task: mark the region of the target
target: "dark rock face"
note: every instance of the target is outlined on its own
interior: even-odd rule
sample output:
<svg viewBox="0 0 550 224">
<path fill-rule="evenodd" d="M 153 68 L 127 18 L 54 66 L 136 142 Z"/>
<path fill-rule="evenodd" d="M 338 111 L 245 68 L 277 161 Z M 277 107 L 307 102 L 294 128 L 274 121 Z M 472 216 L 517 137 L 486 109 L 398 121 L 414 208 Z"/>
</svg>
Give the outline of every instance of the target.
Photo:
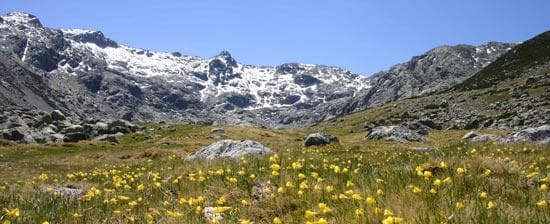
<svg viewBox="0 0 550 224">
<path fill-rule="evenodd" d="M 313 146 L 324 145 L 336 142 L 338 142 L 338 138 L 336 136 L 318 133 L 313 133 L 315 134 L 311 134 L 306 137 L 304 142 L 304 146 L 308 147 L 309 146 Z"/>
<path fill-rule="evenodd" d="M 261 144 L 261 143 L 249 140 L 238 141 L 232 140 L 223 140 L 212 144 L 193 153 L 186 158 L 186 160 L 203 159 L 207 159 L 209 160 L 223 158 L 238 159 L 243 156 L 250 155 L 266 155 L 272 153 L 271 149 L 268 148 Z"/>
<path fill-rule="evenodd" d="M 420 142 L 426 140 L 420 134 L 416 133 L 411 130 L 401 126 L 380 126 L 372 129 L 366 137 L 366 139 L 377 140 L 384 140 L 395 141 L 403 143 L 410 141 Z"/>
</svg>

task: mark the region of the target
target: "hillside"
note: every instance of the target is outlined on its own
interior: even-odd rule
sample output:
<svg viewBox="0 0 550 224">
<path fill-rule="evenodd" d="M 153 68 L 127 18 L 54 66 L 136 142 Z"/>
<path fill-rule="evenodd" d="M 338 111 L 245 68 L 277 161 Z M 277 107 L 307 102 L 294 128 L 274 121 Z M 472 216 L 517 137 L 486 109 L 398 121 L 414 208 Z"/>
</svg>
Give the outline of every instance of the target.
<svg viewBox="0 0 550 224">
<path fill-rule="evenodd" d="M 352 114 L 332 119 L 314 126 L 318 129 L 337 132 L 360 132 L 378 125 L 398 124 L 407 126 L 411 122 L 420 119 L 430 119 L 441 124 L 444 129 L 465 129 L 488 128 L 516 130 L 526 127 L 534 127 L 549 123 L 548 116 L 550 112 L 550 57 L 548 31 L 516 46 L 492 63 L 462 83 L 457 85 L 450 90 L 435 94 L 400 100 Z"/>
<path fill-rule="evenodd" d="M 503 81 L 520 78 L 531 75 L 530 73 L 541 67 L 548 68 L 548 63 L 550 60 L 550 31 L 547 31 L 531 39 L 526 41 L 498 59 L 485 68 L 454 88 L 455 89 L 460 91 L 476 89 L 488 88 Z M 548 74 L 549 72 L 548 69 L 542 71 L 542 80 L 536 80 L 540 77 L 533 77 L 532 82 L 542 82 L 539 84 L 543 85 L 548 82 L 549 75 Z M 536 76 L 539 74 L 533 74 Z M 532 84 L 537 85 L 537 83 Z"/>
</svg>

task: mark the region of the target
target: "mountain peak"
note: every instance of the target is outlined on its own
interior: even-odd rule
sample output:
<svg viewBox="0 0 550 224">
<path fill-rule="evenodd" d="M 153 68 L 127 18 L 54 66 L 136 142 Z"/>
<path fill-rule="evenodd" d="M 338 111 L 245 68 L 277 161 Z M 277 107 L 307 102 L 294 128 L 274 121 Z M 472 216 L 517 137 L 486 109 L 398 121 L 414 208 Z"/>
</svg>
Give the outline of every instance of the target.
<svg viewBox="0 0 550 224">
<path fill-rule="evenodd" d="M 237 66 L 237 62 L 227 50 L 224 50 L 214 57 L 215 58 L 221 60 L 228 66 L 236 67 Z"/>
<path fill-rule="evenodd" d="M 28 13 L 22 12 L 11 12 L 1 17 L 3 20 L 9 23 L 22 24 L 27 24 L 35 26 L 42 26 L 42 25 L 38 18 L 35 16 Z"/>
<path fill-rule="evenodd" d="M 229 51 L 225 50 L 223 50 L 217 55 L 215 56 L 217 57 L 221 57 L 225 58 L 227 57 L 231 58 L 232 57 Z"/>
</svg>

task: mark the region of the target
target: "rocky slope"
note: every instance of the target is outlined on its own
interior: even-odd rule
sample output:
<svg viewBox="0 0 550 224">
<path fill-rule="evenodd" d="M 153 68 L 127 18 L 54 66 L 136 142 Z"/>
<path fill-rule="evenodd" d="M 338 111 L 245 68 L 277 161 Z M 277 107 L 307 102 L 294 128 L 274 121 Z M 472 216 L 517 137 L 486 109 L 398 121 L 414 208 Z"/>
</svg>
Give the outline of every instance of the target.
<svg viewBox="0 0 550 224">
<path fill-rule="evenodd" d="M 491 42 L 485 45 L 475 46 L 467 45 L 443 46 L 432 49 L 422 55 L 413 57 L 410 61 L 392 66 L 390 69 L 374 74 L 371 80 L 372 88 L 366 93 L 361 102 L 365 106 L 379 106 L 385 103 L 400 99 L 429 94 L 433 94 L 447 89 L 467 79 L 495 60 L 514 46 L 514 44 Z"/>
<path fill-rule="evenodd" d="M 429 120 L 442 128 L 449 129 L 465 129 L 488 128 L 502 129 L 513 131 L 549 124 L 550 102 L 550 32 L 545 32 L 525 42 L 514 47 L 493 63 L 487 66 L 463 82 L 443 92 L 401 100 L 322 123 L 318 127 L 329 129 L 356 131 L 360 129 L 369 129 L 381 125 L 400 125 L 412 127 L 421 120 Z"/>
<path fill-rule="evenodd" d="M 393 100 L 446 89 L 470 76 L 509 49 L 511 44 L 493 43 L 476 47 L 470 46 L 439 47 L 406 63 L 398 65 L 369 79 L 341 68 L 319 65 L 289 63 L 274 67 L 245 65 L 237 62 L 226 50 L 211 58 L 202 58 L 174 53 L 157 52 L 125 46 L 106 37 L 99 31 L 72 29 L 60 30 L 44 27 L 36 17 L 23 13 L 10 13 L 0 18 L 0 69 L 1 75 L 0 92 L 3 109 L 13 108 L 50 111 L 56 108 L 69 115 L 91 118 L 119 118 L 134 120 L 236 124 L 253 124 L 273 127 L 286 126 L 303 126 Z"/>
</svg>

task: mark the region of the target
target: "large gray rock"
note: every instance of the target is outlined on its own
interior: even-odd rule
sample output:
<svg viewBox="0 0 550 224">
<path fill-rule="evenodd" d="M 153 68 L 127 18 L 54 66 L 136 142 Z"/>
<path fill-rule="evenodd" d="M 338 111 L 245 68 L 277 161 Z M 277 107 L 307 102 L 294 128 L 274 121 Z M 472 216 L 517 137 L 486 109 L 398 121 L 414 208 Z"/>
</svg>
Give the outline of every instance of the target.
<svg viewBox="0 0 550 224">
<path fill-rule="evenodd" d="M 511 143 L 511 140 L 505 137 L 489 134 L 482 134 L 484 135 L 479 135 L 471 138 L 470 141 L 473 142 L 494 142 L 502 144 L 507 144 Z"/>
<path fill-rule="evenodd" d="M 425 140 L 423 136 L 409 129 L 402 126 L 380 126 L 372 129 L 366 137 L 367 139 L 376 140 L 380 140 L 380 139 L 384 140 L 395 141 L 403 143 L 410 141 L 414 141 L 419 142 Z"/>
<path fill-rule="evenodd" d="M 186 158 L 186 160 L 203 159 L 214 160 L 212 159 L 224 158 L 237 159 L 242 156 L 249 155 L 266 155 L 272 153 L 271 149 L 261 144 L 261 143 L 250 140 L 244 140 L 240 141 L 232 140 L 221 140 L 223 141 L 216 142 L 193 153 Z"/>
<path fill-rule="evenodd" d="M 550 142 L 550 125 L 543 125 L 543 126 L 532 128 L 528 128 L 520 131 L 512 135 L 513 140 L 516 141 L 526 142 L 540 144 L 549 144 Z"/>
<path fill-rule="evenodd" d="M 307 146 L 312 146 L 329 144 L 334 142 L 338 142 L 338 138 L 332 135 L 317 133 L 312 133 L 314 134 L 309 134 L 306 138 L 304 142 L 304 144 L 307 148 Z"/>
</svg>

